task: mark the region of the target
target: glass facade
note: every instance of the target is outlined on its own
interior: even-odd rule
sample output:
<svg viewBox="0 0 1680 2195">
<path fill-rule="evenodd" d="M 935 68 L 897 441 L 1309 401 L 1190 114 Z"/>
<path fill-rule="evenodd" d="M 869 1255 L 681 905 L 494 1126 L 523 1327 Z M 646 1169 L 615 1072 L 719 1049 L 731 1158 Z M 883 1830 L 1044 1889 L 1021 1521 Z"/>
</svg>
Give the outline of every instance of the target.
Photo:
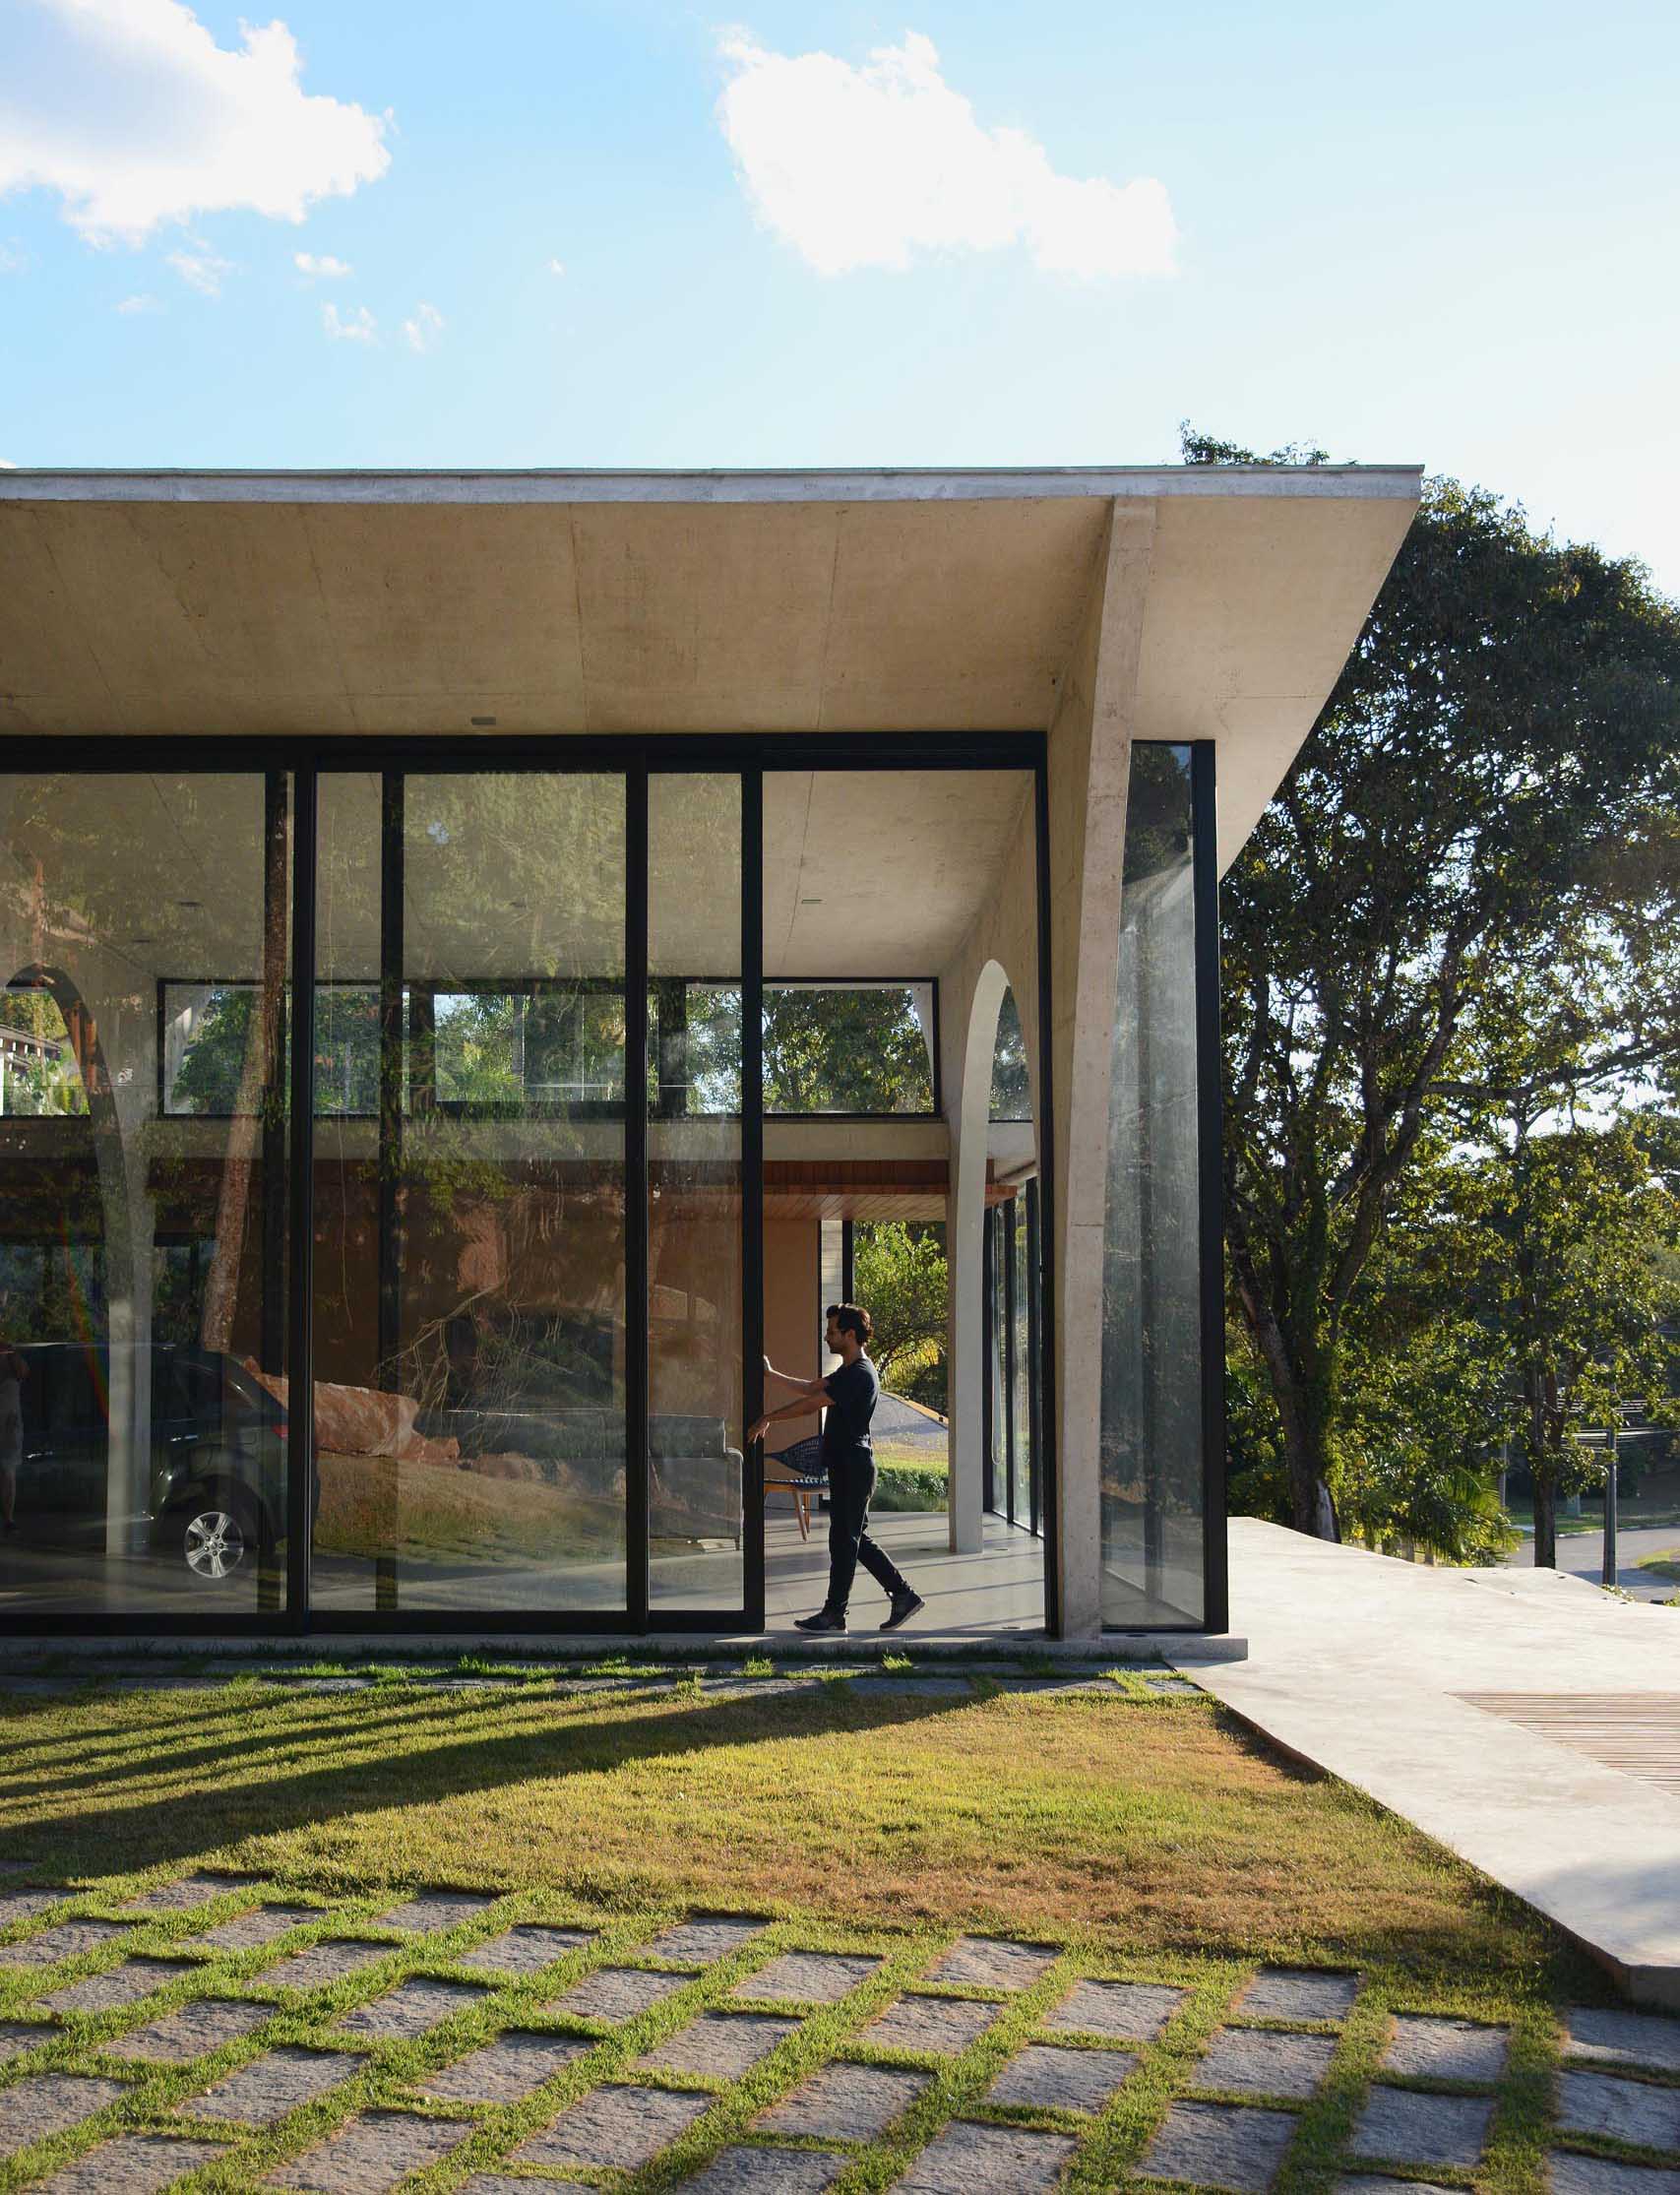
<svg viewBox="0 0 1680 2195">
<path fill-rule="evenodd" d="M 34 772 L 0 779 L 0 1604 L 18 1617 L 74 1608 L 99 1615 L 279 1614 L 284 1607 L 286 1413 L 275 1386 L 283 1383 L 287 1176 L 283 1106 L 292 788 L 283 773 L 50 775 Z M 172 1060 L 160 1001 L 173 990 L 200 1001 L 191 1045 Z M 193 1091 L 215 1096 L 215 1118 L 194 1118 Z M 181 1093 L 172 1108 L 156 1102 L 160 1088 Z"/>
<path fill-rule="evenodd" d="M 750 1619 L 764 1597 L 762 1527 L 743 1428 L 756 1404 L 767 1114 L 923 1114 L 938 1104 L 936 994 L 930 982 L 840 975 L 846 965 L 892 967 L 891 914 L 803 872 L 777 885 L 790 911 L 772 952 L 758 766 L 677 771 L 627 740 L 589 765 L 351 767 L 323 750 L 321 767 L 21 774 L 0 781 L 0 1616 L 260 1625 L 278 1618 L 579 1628 Z M 1201 1621 L 1203 1478 L 1195 853 L 1189 750 L 1138 747 L 1127 839 L 1104 1265 L 1102 1401 L 1103 1614 L 1113 1624 Z M 996 1204 L 986 1218 L 990 1501 L 1035 1532 L 1045 1503 L 1043 1229 L 1021 1019 L 1009 1002 L 994 1076 Z M 788 1131 L 777 1194 L 812 1221 L 827 1189 Z M 845 1223 L 829 1217 L 815 1247 L 819 1303 L 841 1295 Z M 314 1381 L 297 1408 L 293 1356 Z"/>
<path fill-rule="evenodd" d="M 1103 1618 L 1110 1626 L 1201 1625 L 1205 1611 L 1204 1534 L 1206 1443 L 1203 1348 L 1203 1161 L 1198 1065 L 1199 1002 L 1197 829 L 1192 749 L 1184 745 L 1135 744 L 1126 824 L 1110 1093 L 1103 1254 L 1100 1469 Z"/>
<path fill-rule="evenodd" d="M 320 1491 L 310 1581 L 314 1604 L 339 1610 L 622 1611 L 626 1605 L 625 1071 L 626 787 L 619 774 L 327 774 L 320 781 L 317 896 L 317 1096 L 314 1155 L 315 1443 Z"/>
<path fill-rule="evenodd" d="M 649 1095 L 649 1212 L 648 1453 L 651 1603 L 723 1611 L 743 1605 L 744 1453 L 742 1048 L 742 789 L 739 775 L 660 774 L 649 783 L 649 964 L 651 996 L 661 1008 L 649 1039 L 658 1078 Z"/>
</svg>

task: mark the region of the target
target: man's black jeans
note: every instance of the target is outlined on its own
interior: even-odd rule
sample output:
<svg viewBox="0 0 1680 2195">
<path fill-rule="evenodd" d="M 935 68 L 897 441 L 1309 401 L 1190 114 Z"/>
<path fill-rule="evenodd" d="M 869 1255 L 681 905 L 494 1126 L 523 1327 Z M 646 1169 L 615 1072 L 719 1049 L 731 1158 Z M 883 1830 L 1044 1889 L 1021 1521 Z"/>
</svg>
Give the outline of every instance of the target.
<svg viewBox="0 0 1680 2195">
<path fill-rule="evenodd" d="M 876 1488 L 877 1473 L 872 1454 L 861 1450 L 829 1465 L 831 1518 L 829 1542 L 831 1568 L 826 1609 L 831 1615 L 845 1617 L 857 1567 L 860 1563 L 894 1599 L 910 1593 L 910 1587 L 880 1546 L 867 1535 L 868 1506 Z"/>
</svg>

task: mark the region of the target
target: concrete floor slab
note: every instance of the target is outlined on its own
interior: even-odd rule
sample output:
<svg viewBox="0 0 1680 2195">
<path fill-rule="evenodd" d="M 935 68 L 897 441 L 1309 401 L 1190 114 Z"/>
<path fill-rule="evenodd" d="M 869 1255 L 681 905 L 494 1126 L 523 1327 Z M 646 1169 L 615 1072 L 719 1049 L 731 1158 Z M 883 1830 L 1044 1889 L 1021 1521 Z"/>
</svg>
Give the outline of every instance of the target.
<svg viewBox="0 0 1680 2195">
<path fill-rule="evenodd" d="M 1671 1794 L 1521 1724 L 1470 1705 L 1463 1694 L 1672 1694 L 1680 1691 L 1680 1622 L 1670 1610 L 1613 1600 L 1574 1580 L 1519 1572 L 1434 1569 L 1317 1541 L 1253 1519 L 1230 1523 L 1232 1621 L 1250 1642 L 1246 1661 L 1202 1664 L 1203 1686 L 1289 1752 L 1355 1785 L 1546 1914 L 1592 1952 L 1639 2001 L 1680 2009 L 1680 1811 Z"/>
</svg>

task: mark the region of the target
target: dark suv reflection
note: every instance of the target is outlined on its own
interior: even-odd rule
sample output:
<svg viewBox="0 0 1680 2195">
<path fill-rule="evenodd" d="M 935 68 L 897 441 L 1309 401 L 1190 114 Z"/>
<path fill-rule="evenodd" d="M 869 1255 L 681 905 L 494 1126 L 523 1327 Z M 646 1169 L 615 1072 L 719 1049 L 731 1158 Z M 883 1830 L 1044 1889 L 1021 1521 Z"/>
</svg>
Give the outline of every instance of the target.
<svg viewBox="0 0 1680 2195">
<path fill-rule="evenodd" d="M 259 1546 L 276 1542 L 284 1532 L 285 1411 L 239 1364 L 217 1352 L 157 1344 L 151 1348 L 151 1455 L 144 1505 L 118 1497 L 122 1526 L 144 1528 L 156 1551 L 210 1586 L 255 1570 Z M 109 1358 L 106 1347 L 54 1342 L 17 1347 L 30 1371 L 22 1387 L 23 1458 L 17 1484 L 17 1540 L 24 1545 L 103 1545 L 109 1505 Z"/>
</svg>

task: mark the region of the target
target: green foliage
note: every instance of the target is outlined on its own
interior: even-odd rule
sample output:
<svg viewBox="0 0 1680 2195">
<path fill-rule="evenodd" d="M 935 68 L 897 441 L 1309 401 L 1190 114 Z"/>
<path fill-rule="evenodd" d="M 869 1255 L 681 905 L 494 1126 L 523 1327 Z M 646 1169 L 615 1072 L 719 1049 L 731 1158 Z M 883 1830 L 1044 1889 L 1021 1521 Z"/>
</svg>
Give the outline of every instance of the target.
<svg viewBox="0 0 1680 2195">
<path fill-rule="evenodd" d="M 1013 989 L 1008 987 L 1001 1002 L 993 1057 L 988 1117 L 995 1121 L 1029 1121 L 1032 1116 L 1031 1091 L 1025 1037 Z"/>
<path fill-rule="evenodd" d="M 1271 1391 L 1296 1526 L 1316 1530 L 1329 1486 L 1354 1515 L 1437 1511 L 1456 1471 L 1475 1471 L 1498 1342 L 1491 1294 L 1472 1300 L 1455 1269 L 1434 1314 L 1414 1295 L 1407 1322 L 1377 1302 L 1386 1285 L 1409 1290 L 1404 1261 L 1373 1262 L 1423 1169 L 1443 1161 L 1489 1067 L 1477 1038 L 1501 1025 L 1517 971 L 1581 966 L 1589 943 L 1609 957 L 1602 986 L 1570 985 L 1582 1034 L 1649 1087 L 1679 1059 L 1669 969 L 1680 886 L 1680 612 L 1654 595 L 1641 567 L 1534 533 L 1522 513 L 1482 490 L 1434 480 L 1348 663 L 1281 790 L 1223 884 L 1225 1194 L 1232 1303 Z M 1191 462 L 1271 462 L 1187 433 Z M 1412 1399 L 1443 1433 L 1406 1431 Z M 1570 1069 L 1548 1085 L 1555 1108 L 1579 1081 Z M 1598 1208 L 1577 1199 L 1577 1224 Z"/>
<path fill-rule="evenodd" d="M 937 1223 L 857 1223 L 853 1237 L 855 1298 L 870 1309 L 875 1331 L 871 1348 L 883 1384 L 904 1390 L 904 1382 L 939 1371 L 941 1389 L 948 1327 L 949 1284 L 943 1225 Z"/>
<path fill-rule="evenodd" d="M 773 1112 L 926 1113 L 933 1108 L 929 1047 L 909 990 L 884 986 L 845 988 L 772 986 L 764 994 L 764 1089 L 766 1109 Z"/>
</svg>

